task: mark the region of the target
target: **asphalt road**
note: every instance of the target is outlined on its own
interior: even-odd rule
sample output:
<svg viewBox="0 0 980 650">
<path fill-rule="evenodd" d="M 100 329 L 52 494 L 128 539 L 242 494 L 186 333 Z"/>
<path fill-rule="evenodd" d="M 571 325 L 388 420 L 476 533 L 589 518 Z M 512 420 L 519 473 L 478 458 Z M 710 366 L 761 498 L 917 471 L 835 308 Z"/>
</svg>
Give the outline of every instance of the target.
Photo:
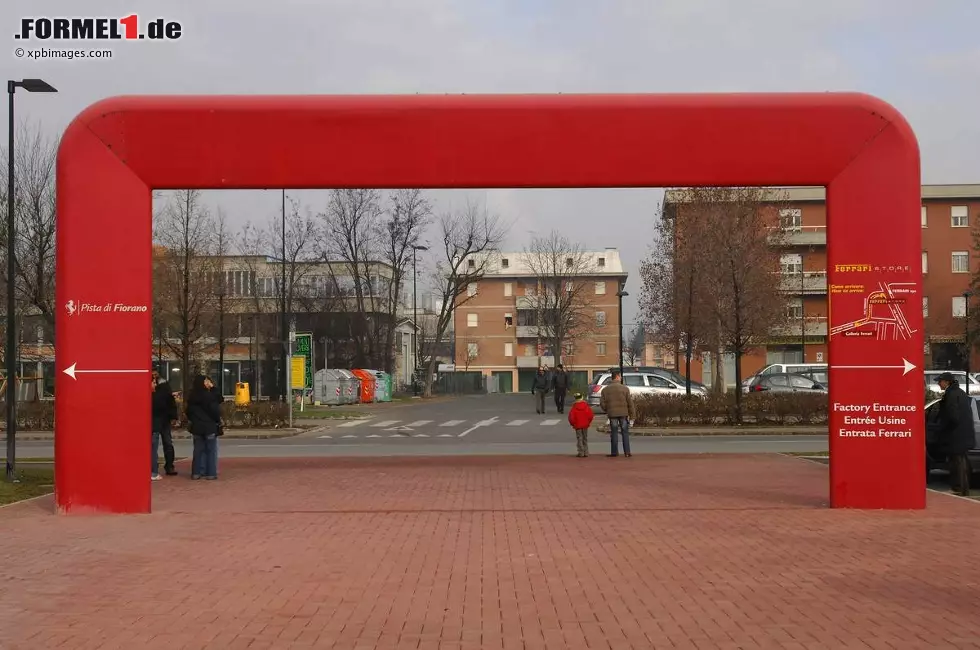
<svg viewBox="0 0 980 650">
<path fill-rule="evenodd" d="M 261 440 L 222 440 L 220 447 L 221 457 L 269 457 L 540 454 L 575 454 L 575 438 L 564 414 L 557 414 L 552 403 L 545 415 L 536 415 L 531 395 L 485 395 L 435 402 L 413 402 L 379 408 L 372 418 L 363 421 L 327 422 L 315 432 L 288 438 Z M 631 437 L 632 452 L 637 453 L 744 453 L 767 452 L 822 452 L 828 449 L 827 436 L 781 436 L 740 435 L 724 436 Z M 47 458 L 53 456 L 53 444 L 46 441 L 26 441 L 18 443 L 18 456 Z M 590 451 L 595 454 L 608 454 L 608 436 L 593 431 L 590 436 Z M 178 455 L 191 455 L 190 441 L 177 441 Z"/>
</svg>

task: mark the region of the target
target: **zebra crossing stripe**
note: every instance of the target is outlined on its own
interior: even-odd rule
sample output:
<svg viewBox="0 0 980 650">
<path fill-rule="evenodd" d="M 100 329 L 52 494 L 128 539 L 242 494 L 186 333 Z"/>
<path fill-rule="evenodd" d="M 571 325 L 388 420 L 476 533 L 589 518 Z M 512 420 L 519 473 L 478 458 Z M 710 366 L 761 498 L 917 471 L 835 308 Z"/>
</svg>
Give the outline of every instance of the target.
<svg viewBox="0 0 980 650">
<path fill-rule="evenodd" d="M 451 434 L 440 434 L 436 437 L 453 437 L 453 435 Z"/>
<path fill-rule="evenodd" d="M 357 426 L 363 423 L 365 420 L 351 420 L 338 425 L 340 427 L 348 428 Z"/>
<path fill-rule="evenodd" d="M 430 437 L 426 434 L 416 434 L 411 437 L 423 438 L 427 438 Z"/>
<path fill-rule="evenodd" d="M 549 419 L 541 422 L 541 426 L 552 426 L 557 425 L 560 421 L 561 420 L 555 419 Z"/>
<path fill-rule="evenodd" d="M 328 435 L 322 435 L 318 437 L 321 439 L 332 439 L 332 436 Z"/>
<path fill-rule="evenodd" d="M 389 421 L 381 421 L 371 425 L 372 427 L 379 428 L 391 427 L 399 422 L 399 420 L 393 420 Z"/>
<path fill-rule="evenodd" d="M 357 436 L 353 434 L 350 434 L 342 436 L 344 438 L 356 438 Z"/>
<path fill-rule="evenodd" d="M 366 436 L 368 438 L 380 438 L 381 436 L 377 434 L 371 434 Z"/>
<path fill-rule="evenodd" d="M 450 420 L 445 422 L 438 426 L 445 427 L 457 426 L 465 422 L 465 420 Z"/>
<path fill-rule="evenodd" d="M 507 423 L 507 426 L 520 426 L 525 424 L 529 421 L 527 420 L 514 420 L 512 421 Z"/>
<path fill-rule="evenodd" d="M 405 426 L 412 428 L 422 426 L 430 424 L 434 421 L 431 420 L 420 420 L 409 423 Z"/>
</svg>

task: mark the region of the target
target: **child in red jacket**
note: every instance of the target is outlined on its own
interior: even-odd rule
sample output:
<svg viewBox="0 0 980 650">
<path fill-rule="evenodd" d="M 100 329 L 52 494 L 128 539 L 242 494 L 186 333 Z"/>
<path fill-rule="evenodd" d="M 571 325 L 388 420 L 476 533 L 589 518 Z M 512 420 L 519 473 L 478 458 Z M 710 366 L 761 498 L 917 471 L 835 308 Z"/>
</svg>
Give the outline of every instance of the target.
<svg viewBox="0 0 980 650">
<path fill-rule="evenodd" d="M 581 392 L 574 395 L 575 402 L 569 412 L 568 419 L 569 423 L 576 432 L 577 450 L 577 457 L 589 457 L 588 444 L 588 432 L 594 417 L 592 409 L 585 401 Z"/>
</svg>

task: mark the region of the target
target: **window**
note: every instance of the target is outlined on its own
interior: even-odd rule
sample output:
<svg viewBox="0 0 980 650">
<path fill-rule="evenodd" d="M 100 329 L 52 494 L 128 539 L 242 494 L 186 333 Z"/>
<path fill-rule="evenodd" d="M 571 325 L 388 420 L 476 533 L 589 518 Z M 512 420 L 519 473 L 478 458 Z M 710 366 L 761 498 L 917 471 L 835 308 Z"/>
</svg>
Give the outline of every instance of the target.
<svg viewBox="0 0 980 650">
<path fill-rule="evenodd" d="M 925 228 L 928 224 L 928 215 L 926 206 L 921 206 L 921 227 Z"/>
<path fill-rule="evenodd" d="M 572 257 L 568 257 L 565 261 L 566 267 L 571 268 L 574 264 L 574 260 Z"/>
<path fill-rule="evenodd" d="M 467 355 L 469 359 L 473 359 L 477 358 L 478 354 L 478 343 L 472 342 L 467 344 Z"/>
<path fill-rule="evenodd" d="M 569 293 L 573 292 L 574 288 L 574 283 L 571 281 L 566 281 L 565 286 L 565 293 Z"/>
<path fill-rule="evenodd" d="M 468 313 L 467 316 L 467 327 L 478 327 L 478 314 L 474 313 Z"/>
<path fill-rule="evenodd" d="M 951 206 L 951 227 L 968 227 L 968 206 Z"/>
<path fill-rule="evenodd" d="M 526 297 L 534 297 L 536 294 L 536 288 L 534 284 L 529 283 L 524 285 L 524 293 Z"/>
<path fill-rule="evenodd" d="M 787 376 L 783 375 L 774 375 L 767 378 L 767 383 L 771 386 L 787 387 L 789 383 Z"/>
<path fill-rule="evenodd" d="M 601 268 L 605 267 L 605 258 L 603 257 L 599 257 L 598 260 L 598 267 Z"/>
<path fill-rule="evenodd" d="M 475 268 L 475 260 L 473 259 L 469 259 L 468 258 L 467 263 L 468 268 L 473 269 Z"/>
<path fill-rule="evenodd" d="M 623 383 L 627 386 L 644 387 L 645 385 L 644 379 L 642 375 L 634 374 L 625 374 Z"/>
<path fill-rule="evenodd" d="M 535 350 L 533 345 L 525 345 L 524 347 L 524 351 L 523 356 L 527 357 L 531 356 L 535 356 Z"/>
<path fill-rule="evenodd" d="M 922 302 L 923 318 L 928 317 L 929 313 L 929 306 L 928 297 L 922 297 Z"/>
<path fill-rule="evenodd" d="M 501 264 L 502 268 L 509 268 L 509 259 L 507 258 L 502 258 L 501 260 Z"/>
<path fill-rule="evenodd" d="M 574 352 L 574 347 L 573 343 L 563 343 L 563 356 L 572 356 Z"/>
<path fill-rule="evenodd" d="M 504 357 L 513 357 L 513 342 L 505 342 L 504 347 Z"/>
<path fill-rule="evenodd" d="M 605 295 L 606 291 L 606 282 L 602 281 L 596 281 L 595 284 L 595 295 Z"/>
<path fill-rule="evenodd" d="M 806 389 L 808 390 L 813 389 L 815 381 L 801 376 L 790 376 L 789 379 L 791 387 L 795 388 Z"/>
<path fill-rule="evenodd" d="M 783 209 L 779 211 L 780 228 L 785 231 L 800 231 L 802 228 L 802 209 Z"/>
<path fill-rule="evenodd" d="M 787 318 L 793 320 L 798 320 L 803 318 L 804 312 L 803 298 L 796 298 L 789 301 L 787 305 Z"/>
<path fill-rule="evenodd" d="M 511 297 L 513 294 L 513 283 L 509 282 L 505 282 L 503 286 L 504 297 Z"/>
<path fill-rule="evenodd" d="M 964 251 L 954 251 L 952 254 L 952 273 L 969 273 L 969 253 Z"/>
<path fill-rule="evenodd" d="M 966 298 L 962 296 L 954 296 L 952 299 L 952 316 L 955 318 L 964 318 L 966 315 Z"/>
<path fill-rule="evenodd" d="M 649 386 L 656 388 L 663 389 L 668 389 L 673 388 L 672 384 L 665 379 L 656 375 L 646 375 Z"/>
<path fill-rule="evenodd" d="M 606 342 L 596 342 L 596 356 L 606 356 Z"/>
<path fill-rule="evenodd" d="M 473 297 L 477 295 L 477 290 L 478 286 L 477 283 L 469 283 L 467 286 L 467 293 L 468 297 Z"/>
<path fill-rule="evenodd" d="M 780 269 L 782 274 L 789 275 L 794 275 L 802 273 L 802 255 L 798 254 L 783 254 L 780 259 Z"/>
<path fill-rule="evenodd" d="M 922 255 L 922 273 L 924 274 L 928 272 L 928 261 L 927 252 L 923 250 Z"/>
<path fill-rule="evenodd" d="M 505 328 L 509 328 L 513 326 L 513 314 L 509 313 L 504 314 Z"/>
<path fill-rule="evenodd" d="M 606 315 L 604 311 L 596 311 L 595 314 L 595 321 L 596 327 L 601 327 L 599 328 L 605 327 L 606 323 Z"/>
</svg>

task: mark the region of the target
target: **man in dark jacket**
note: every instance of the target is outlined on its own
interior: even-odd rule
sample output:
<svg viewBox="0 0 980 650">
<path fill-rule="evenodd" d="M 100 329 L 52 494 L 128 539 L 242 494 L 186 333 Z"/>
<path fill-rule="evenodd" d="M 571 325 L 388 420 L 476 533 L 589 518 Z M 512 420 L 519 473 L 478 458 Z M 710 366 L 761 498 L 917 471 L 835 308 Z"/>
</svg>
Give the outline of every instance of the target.
<svg viewBox="0 0 980 650">
<path fill-rule="evenodd" d="M 539 414 L 545 414 L 545 397 L 549 391 L 550 387 L 549 379 L 543 367 L 539 367 L 532 384 L 532 392 L 535 396 L 536 412 Z"/>
<path fill-rule="evenodd" d="M 562 364 L 558 364 L 552 379 L 552 386 L 554 390 L 554 399 L 558 414 L 564 412 L 565 400 L 568 388 L 568 376 Z"/>
<path fill-rule="evenodd" d="M 151 478 L 156 481 L 159 477 L 158 471 L 159 465 L 159 441 L 163 441 L 165 473 L 169 476 L 173 476 L 178 474 L 174 467 L 175 455 L 172 434 L 172 423 L 178 419 L 178 409 L 169 383 L 161 378 L 157 370 L 153 370 L 151 376 L 152 423 L 151 421 L 152 437 Z"/>
<path fill-rule="evenodd" d="M 940 388 L 944 391 L 939 410 L 939 421 L 937 429 L 937 441 L 940 449 L 948 458 L 951 480 L 951 489 L 956 495 L 969 496 L 969 485 L 971 470 L 967 452 L 975 446 L 975 435 L 972 403 L 969 397 L 960 387 L 953 374 L 947 372 L 940 375 L 938 381 Z"/>
</svg>

